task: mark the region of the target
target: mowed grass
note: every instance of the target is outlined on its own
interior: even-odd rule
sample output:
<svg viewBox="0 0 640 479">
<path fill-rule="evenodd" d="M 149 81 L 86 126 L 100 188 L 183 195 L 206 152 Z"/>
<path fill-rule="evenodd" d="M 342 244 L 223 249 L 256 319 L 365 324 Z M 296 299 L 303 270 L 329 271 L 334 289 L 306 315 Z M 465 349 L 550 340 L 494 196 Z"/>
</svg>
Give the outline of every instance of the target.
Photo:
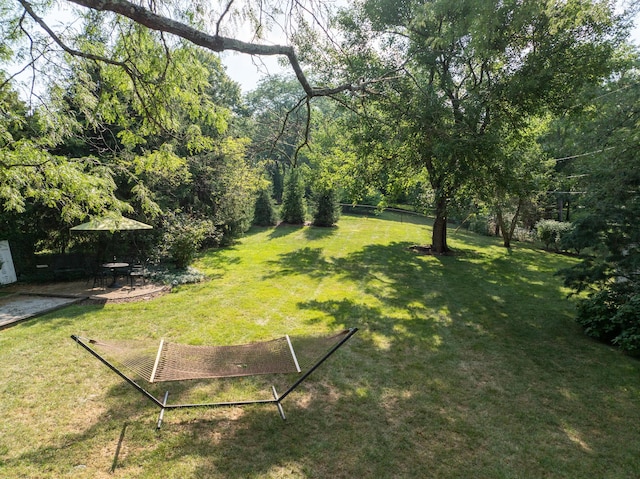
<svg viewBox="0 0 640 479">
<path fill-rule="evenodd" d="M 410 251 L 410 245 L 430 242 L 430 225 L 420 219 L 385 214 L 381 217 L 344 216 L 336 229 L 285 226 L 252 230 L 238 245 L 204 254 L 195 265 L 209 276 L 207 283 L 181 287 L 166 296 L 139 303 L 72 306 L 0 331 L 0 477 L 5 478 L 431 478 L 640 478 L 640 362 L 586 338 L 573 321 L 574 307 L 554 272 L 576 260 L 521 245 L 506 251 L 496 239 L 450 230 L 455 256 L 423 256 Z M 158 410 L 70 339 L 71 333 L 100 338 L 162 338 L 190 344 L 234 344 L 273 338 L 285 334 L 311 336 L 354 326 L 361 330 L 283 403 L 288 419 L 282 422 L 274 406 L 168 411 L 160 434 L 154 430 Z M 192 399 L 269 397 L 270 378 L 184 383 L 173 388 L 172 395 Z"/>
</svg>

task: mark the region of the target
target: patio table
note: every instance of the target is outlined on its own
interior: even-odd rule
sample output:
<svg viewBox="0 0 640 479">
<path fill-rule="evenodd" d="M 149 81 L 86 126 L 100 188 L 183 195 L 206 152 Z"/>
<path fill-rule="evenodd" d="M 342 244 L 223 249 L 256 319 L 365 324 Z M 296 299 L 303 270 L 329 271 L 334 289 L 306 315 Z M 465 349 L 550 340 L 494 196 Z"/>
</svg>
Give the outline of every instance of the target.
<svg viewBox="0 0 640 479">
<path fill-rule="evenodd" d="M 112 272 L 113 276 L 112 282 L 107 286 L 110 288 L 117 288 L 122 286 L 117 283 L 117 277 L 119 270 L 129 267 L 129 263 L 121 262 L 110 262 L 101 264 L 102 268 L 108 269 Z"/>
</svg>

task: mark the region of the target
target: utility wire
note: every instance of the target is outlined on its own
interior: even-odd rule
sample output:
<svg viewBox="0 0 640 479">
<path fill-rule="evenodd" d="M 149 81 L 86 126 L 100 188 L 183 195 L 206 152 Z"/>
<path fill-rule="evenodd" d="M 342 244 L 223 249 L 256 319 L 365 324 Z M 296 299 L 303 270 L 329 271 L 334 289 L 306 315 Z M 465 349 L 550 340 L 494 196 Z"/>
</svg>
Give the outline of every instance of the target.
<svg viewBox="0 0 640 479">
<path fill-rule="evenodd" d="M 551 160 L 557 162 L 564 161 L 577 158 L 582 157 L 588 156 L 600 153 L 614 149 L 616 147 L 610 147 L 603 149 L 581 154 L 569 156 L 561 158 L 556 158 Z"/>
</svg>

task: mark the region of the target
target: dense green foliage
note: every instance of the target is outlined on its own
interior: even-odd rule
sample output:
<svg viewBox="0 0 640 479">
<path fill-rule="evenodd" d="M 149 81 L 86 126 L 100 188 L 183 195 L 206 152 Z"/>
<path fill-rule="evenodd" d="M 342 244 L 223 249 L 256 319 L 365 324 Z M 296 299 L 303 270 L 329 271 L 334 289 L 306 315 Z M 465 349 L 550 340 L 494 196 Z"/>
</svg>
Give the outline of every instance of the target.
<svg viewBox="0 0 640 479">
<path fill-rule="evenodd" d="M 594 338 L 614 345 L 627 352 L 640 355 L 640 295 L 636 284 L 623 281 L 619 284 L 602 289 L 590 295 L 588 299 L 581 301 L 578 305 L 578 312 L 577 321 L 583 327 L 586 334 Z"/>
<path fill-rule="evenodd" d="M 314 226 L 329 227 L 335 225 L 339 219 L 341 210 L 339 194 L 335 188 L 326 187 L 324 188 L 318 188 L 314 193 L 313 220 L 312 222 Z"/>
<path fill-rule="evenodd" d="M 341 19 L 347 37 L 344 48 L 358 53 L 350 65 L 364 78 L 387 75 L 393 79 L 378 87 L 378 94 L 363 108 L 359 129 L 355 136 L 362 159 L 362 168 L 379 170 L 390 174 L 376 176 L 383 185 L 391 178 L 427 174 L 436 218 L 432 247 L 439 252 L 447 252 L 446 233 L 448 216 L 453 205 L 481 192 L 484 200 L 499 206 L 509 194 L 522 201 L 521 185 L 534 183 L 535 168 L 508 168 L 507 163 L 520 164 L 523 155 L 512 145 L 527 136 L 532 120 L 547 111 L 558 112 L 571 106 L 575 98 L 565 93 L 602 80 L 611 70 L 610 59 L 616 43 L 613 13 L 603 2 L 489 2 L 476 0 L 419 2 L 388 0 L 367 0 Z"/>
<path fill-rule="evenodd" d="M 566 283 L 578 291 L 589 291 L 589 297 L 580 304 L 578 319 L 589 335 L 614 343 L 626 351 L 640 352 L 640 311 L 638 307 L 640 295 L 640 174 L 638 151 L 640 147 L 640 86 L 637 64 L 628 65 L 620 72 L 619 79 L 591 92 L 592 99 L 580 114 L 579 141 L 593 154 L 575 159 L 573 168 L 581 173 L 579 186 L 584 192 L 581 199 L 582 209 L 575 222 L 572 240 L 590 255 L 584 261 L 565 272 Z"/>
<path fill-rule="evenodd" d="M 546 249 L 549 250 L 551 246 L 556 252 L 567 249 L 563 246 L 568 243 L 566 239 L 572 232 L 572 227 L 571 223 L 561 222 L 554 220 L 542 220 L 536 224 L 537 235 L 538 239 L 544 243 Z"/>
<path fill-rule="evenodd" d="M 163 233 L 174 239 L 177 235 L 168 216 L 177 213 L 188 224 L 207 222 L 207 234 L 193 244 L 213 245 L 231 242 L 250 227 L 259 175 L 248 163 L 246 155 L 247 140 L 227 135 L 233 107 L 239 103 L 239 89 L 226 76 L 218 58 L 188 44 L 168 43 L 159 35 L 133 23 L 123 34 L 105 35 L 118 20 L 90 13 L 76 39 L 78 47 L 96 54 L 110 53 L 111 57 L 136 66 L 130 70 L 114 64 L 100 64 L 85 58 L 69 57 L 66 73 L 47 89 L 47 104 L 33 113 L 29 112 L 6 83 L 2 85 L 7 111 L 12 110 L 12 117 L 1 117 L 3 139 L 0 145 L 0 198 L 3 202 L 0 222 L 13 225 L 2 232 L 28 257 L 39 250 L 91 249 L 95 247 L 69 235 L 68 228 L 92 215 L 120 212 L 152 224 L 161 231 L 152 237 L 159 243 L 150 246 L 160 258 L 170 252 L 177 263 L 184 265 L 193 254 L 185 241 L 163 241 Z M 32 230 L 36 220 L 42 230 Z M 25 220 L 16 221 L 18 215 L 25 215 Z"/>
<path fill-rule="evenodd" d="M 89 211 L 103 211 L 108 209 L 127 210 L 126 204 L 115 197 L 116 186 L 109 168 L 95 164 L 95 159 L 89 158 L 72 159 L 65 156 L 52 154 L 51 150 L 56 143 L 56 135 L 52 130 L 45 113 L 30 112 L 25 102 L 20 99 L 9 83 L 4 82 L 5 75 L 0 71 L 0 145 L 0 201 L 2 212 L 10 214 L 34 213 L 34 206 L 40 215 L 46 210 L 53 210 L 58 218 L 67 222 L 83 217 Z"/>
<path fill-rule="evenodd" d="M 164 219 L 162 240 L 157 251 L 158 256 L 162 259 L 167 259 L 173 262 L 177 268 L 186 268 L 194 259 L 205 240 L 210 239 L 215 230 L 210 220 L 197 220 L 191 216 L 180 214 L 167 214 Z"/>
</svg>

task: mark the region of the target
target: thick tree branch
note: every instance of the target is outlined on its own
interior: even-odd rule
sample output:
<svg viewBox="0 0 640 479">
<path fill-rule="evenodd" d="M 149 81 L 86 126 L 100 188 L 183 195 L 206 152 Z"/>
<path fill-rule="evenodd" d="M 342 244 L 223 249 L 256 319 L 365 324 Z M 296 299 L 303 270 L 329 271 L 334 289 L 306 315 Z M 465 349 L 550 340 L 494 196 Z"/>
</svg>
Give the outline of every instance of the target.
<svg viewBox="0 0 640 479">
<path fill-rule="evenodd" d="M 153 30 L 171 33 L 195 44 L 216 52 L 220 52 L 229 50 L 252 55 L 267 56 L 275 56 L 282 55 L 287 57 L 295 73 L 307 96 L 316 96 L 301 67 L 293 48 L 289 46 L 275 45 L 265 45 L 246 42 L 218 35 L 211 35 L 183 23 L 156 14 L 143 7 L 125 0 L 68 0 L 74 3 L 92 9 L 102 11 L 110 11 L 126 17 Z"/>
<path fill-rule="evenodd" d="M 246 42 L 216 34 L 211 35 L 178 21 L 156 14 L 145 8 L 125 0 L 68 0 L 71 2 L 92 9 L 102 11 L 109 11 L 126 17 L 153 30 L 170 33 L 200 46 L 216 52 L 229 51 L 234 51 L 245 54 L 261 56 L 286 56 L 307 97 L 327 96 L 346 91 L 365 91 L 370 82 L 362 81 L 356 84 L 346 83 L 335 87 L 317 88 L 312 87 L 303 71 L 293 47 L 282 45 L 268 45 Z M 24 6 L 25 0 L 20 0 Z"/>
</svg>

